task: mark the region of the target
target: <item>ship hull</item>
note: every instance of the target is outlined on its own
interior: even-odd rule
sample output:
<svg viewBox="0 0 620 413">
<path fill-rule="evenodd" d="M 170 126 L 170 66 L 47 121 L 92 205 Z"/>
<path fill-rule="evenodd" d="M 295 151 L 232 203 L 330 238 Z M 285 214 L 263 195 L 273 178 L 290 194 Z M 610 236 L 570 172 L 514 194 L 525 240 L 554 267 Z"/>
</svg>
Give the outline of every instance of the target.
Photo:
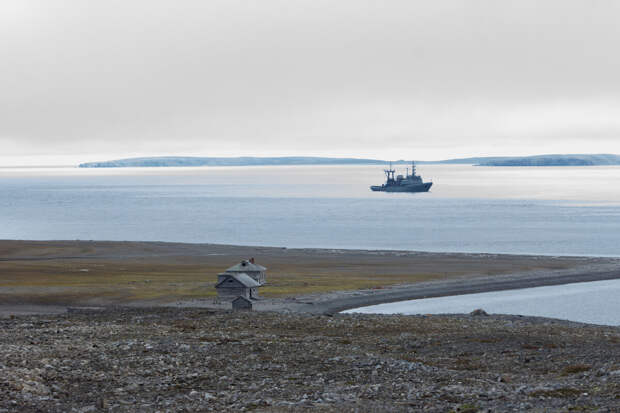
<svg viewBox="0 0 620 413">
<path fill-rule="evenodd" d="M 372 186 L 369 188 L 373 191 L 388 192 L 407 192 L 411 193 L 422 192 L 428 192 L 432 185 L 432 181 L 427 183 L 423 183 L 418 185 L 390 185 Z"/>
</svg>

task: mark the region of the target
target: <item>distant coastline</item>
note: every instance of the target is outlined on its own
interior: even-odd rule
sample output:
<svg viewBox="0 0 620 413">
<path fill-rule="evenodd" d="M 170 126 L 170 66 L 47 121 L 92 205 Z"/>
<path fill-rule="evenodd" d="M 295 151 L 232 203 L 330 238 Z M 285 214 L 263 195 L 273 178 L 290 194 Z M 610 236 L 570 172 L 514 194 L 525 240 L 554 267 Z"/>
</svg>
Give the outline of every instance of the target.
<svg viewBox="0 0 620 413">
<path fill-rule="evenodd" d="M 164 156 L 162 157 L 149 157 L 131 158 L 97 162 L 82 163 L 78 166 L 81 168 L 99 168 L 122 167 L 175 167 L 216 166 L 254 166 L 277 165 L 336 165 L 359 164 L 383 164 L 388 161 L 375 159 L 341 158 L 315 157 L 192 157 Z"/>
<path fill-rule="evenodd" d="M 575 155 L 571 154 L 565 155 L 558 154 L 556 155 L 545 155 L 518 157 L 508 157 L 489 159 L 480 162 L 479 166 L 589 166 L 612 165 L 620 165 L 620 156 L 609 154 L 587 155 Z"/>
<path fill-rule="evenodd" d="M 164 156 L 162 157 L 143 157 L 84 163 L 80 164 L 79 168 L 107 168 L 130 167 L 184 167 L 207 166 L 233 166 L 320 165 L 382 165 L 391 161 L 376 159 L 350 158 L 310 157 L 194 157 Z M 415 161 L 420 164 L 467 164 L 481 166 L 586 166 L 609 165 L 620 165 L 620 155 L 606 154 L 553 154 L 549 155 L 523 156 L 519 157 L 481 157 L 463 158 L 432 161 Z M 411 162 L 406 160 L 393 161 L 394 164 L 405 164 Z"/>
</svg>

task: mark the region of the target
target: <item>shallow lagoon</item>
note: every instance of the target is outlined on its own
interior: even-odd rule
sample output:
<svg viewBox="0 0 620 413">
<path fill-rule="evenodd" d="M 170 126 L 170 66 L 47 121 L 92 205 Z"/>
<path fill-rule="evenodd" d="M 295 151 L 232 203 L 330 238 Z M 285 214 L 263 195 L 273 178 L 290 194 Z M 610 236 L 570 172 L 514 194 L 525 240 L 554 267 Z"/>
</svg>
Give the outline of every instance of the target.
<svg viewBox="0 0 620 413">
<path fill-rule="evenodd" d="M 620 326 L 620 280 L 601 281 L 550 286 L 474 294 L 404 301 L 364 307 L 346 311 L 347 313 L 414 314 L 468 313 L 480 307 L 489 313 L 514 314 L 548 317 L 588 323 Z"/>
</svg>

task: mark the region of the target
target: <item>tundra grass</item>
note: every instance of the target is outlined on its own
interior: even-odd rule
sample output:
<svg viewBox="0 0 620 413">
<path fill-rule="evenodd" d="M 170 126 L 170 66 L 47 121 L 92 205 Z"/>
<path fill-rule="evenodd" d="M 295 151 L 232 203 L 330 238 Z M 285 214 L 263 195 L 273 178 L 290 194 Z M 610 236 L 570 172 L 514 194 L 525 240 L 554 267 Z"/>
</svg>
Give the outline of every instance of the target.
<svg viewBox="0 0 620 413">
<path fill-rule="evenodd" d="M 261 288 L 260 294 L 264 297 L 282 297 L 334 291 L 375 288 L 379 289 L 395 284 L 420 282 L 464 276 L 492 275 L 534 269 L 560 269 L 580 265 L 582 258 L 555 258 L 491 255 L 416 253 L 328 250 L 292 250 L 280 248 L 132 242 L 36 241 L 0 241 L 0 297 L 3 302 L 27 302 L 53 304 L 81 303 L 95 301 L 120 304 L 136 301 L 171 302 L 176 300 L 216 296 L 214 286 L 218 274 L 242 259 L 254 256 L 259 263 L 267 267 L 267 285 Z"/>
</svg>

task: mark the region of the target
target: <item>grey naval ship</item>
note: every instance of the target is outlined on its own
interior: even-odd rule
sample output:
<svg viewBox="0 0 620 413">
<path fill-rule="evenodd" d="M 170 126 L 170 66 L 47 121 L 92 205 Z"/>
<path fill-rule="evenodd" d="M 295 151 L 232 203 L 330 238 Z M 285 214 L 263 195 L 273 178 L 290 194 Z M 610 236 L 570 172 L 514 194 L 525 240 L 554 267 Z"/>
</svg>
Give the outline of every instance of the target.
<svg viewBox="0 0 620 413">
<path fill-rule="evenodd" d="M 373 191 L 394 192 L 428 192 L 432 185 L 432 182 L 423 182 L 422 177 L 416 174 L 415 164 L 412 160 L 411 169 L 411 174 L 409 174 L 409 168 L 407 168 L 407 172 L 405 176 L 401 175 L 394 176 L 396 171 L 392 168 L 391 162 L 389 169 L 384 170 L 388 181 L 382 185 L 374 185 L 369 188 Z"/>
</svg>

